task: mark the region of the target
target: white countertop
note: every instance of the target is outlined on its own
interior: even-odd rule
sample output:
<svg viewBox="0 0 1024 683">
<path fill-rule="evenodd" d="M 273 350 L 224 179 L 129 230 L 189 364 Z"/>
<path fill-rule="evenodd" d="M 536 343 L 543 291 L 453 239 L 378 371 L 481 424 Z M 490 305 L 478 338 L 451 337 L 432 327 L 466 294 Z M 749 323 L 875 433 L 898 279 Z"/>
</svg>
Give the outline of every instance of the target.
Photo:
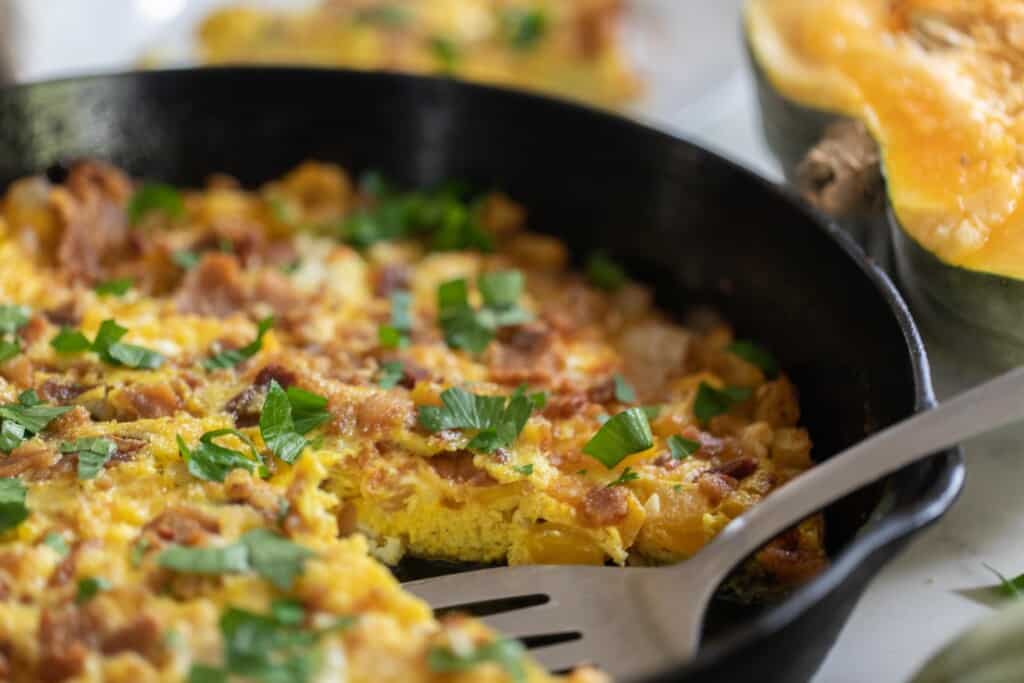
<svg viewBox="0 0 1024 683">
<path fill-rule="evenodd" d="M 1015 544 L 1024 531 L 1024 497 L 1017 482 L 1024 481 L 1024 426 L 967 443 L 968 478 L 962 497 L 945 518 L 915 539 L 907 551 L 884 569 L 867 590 L 814 683 L 903 682 L 946 641 L 993 610 L 961 593 L 994 582 L 981 563 L 987 563 L 1010 575 L 1024 571 L 1024 547 Z M 651 22 L 654 37 L 641 44 L 660 88 L 646 115 L 744 163 L 768 177 L 778 179 L 778 169 L 766 151 L 757 127 L 753 92 L 740 47 L 738 13 L 739 0 L 636 0 L 642 13 L 670 6 L 677 20 Z M 171 21 L 177 31 L 206 4 L 225 0 L 61 0 L 60 4 L 47 0 L 0 0 L 0 8 L 16 8 L 16 75 L 23 80 L 98 69 L 123 68 L 133 62 L 143 48 L 161 40 L 161 22 Z M 933 351 L 933 368 L 940 397 L 979 380 L 979 373 L 955 359 Z"/>
</svg>

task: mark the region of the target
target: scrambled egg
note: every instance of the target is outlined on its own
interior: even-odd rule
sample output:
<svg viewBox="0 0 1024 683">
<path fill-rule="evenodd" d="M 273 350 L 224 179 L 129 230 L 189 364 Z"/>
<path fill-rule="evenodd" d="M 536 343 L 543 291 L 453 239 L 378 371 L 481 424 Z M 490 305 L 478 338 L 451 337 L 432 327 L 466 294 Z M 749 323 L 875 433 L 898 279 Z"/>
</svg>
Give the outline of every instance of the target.
<svg viewBox="0 0 1024 683">
<path fill-rule="evenodd" d="M 621 54 L 617 33 L 621 0 L 532 0 L 528 2 L 497 0 L 329 0 L 308 12 L 275 12 L 240 6 L 218 10 L 205 20 L 199 32 L 201 55 L 209 63 L 276 63 L 313 64 L 426 73 L 442 72 L 468 79 L 544 91 L 608 106 L 622 105 L 638 93 L 638 84 Z"/>
<path fill-rule="evenodd" d="M 547 563 L 663 563 L 688 558 L 745 508 L 811 465 L 810 440 L 801 427 L 795 388 L 760 346 L 734 340 L 727 325 L 705 312 L 684 329 L 652 308 L 650 294 L 604 255 L 591 259 L 586 277 L 569 271 L 565 247 L 553 238 L 523 231 L 524 210 L 500 193 L 470 200 L 459 188 L 401 194 L 371 175 L 357 185 L 337 166 L 310 162 L 254 192 L 242 190 L 229 176 L 212 176 L 204 190 L 188 191 L 134 181 L 107 164 L 85 161 L 60 174 L 16 181 L 0 203 L 0 600 L 0 679 L 18 681 L 222 681 L 228 674 L 254 681 L 554 681 L 517 649 L 467 617 L 436 622 L 427 606 L 404 592 L 381 562 L 395 565 L 403 555 L 470 562 Z M 787 586 L 812 575 L 825 563 L 820 519 L 813 519 L 760 552 L 754 566 L 762 581 Z M 609 448 L 599 437 L 630 421 L 639 436 L 626 448 Z M 456 397 L 476 412 L 474 428 L 450 406 Z M 582 668 L 568 677 L 574 683 L 604 680 Z M 489 396 L 505 408 L 482 417 Z M 463 300 L 447 296 L 461 282 Z"/>
</svg>

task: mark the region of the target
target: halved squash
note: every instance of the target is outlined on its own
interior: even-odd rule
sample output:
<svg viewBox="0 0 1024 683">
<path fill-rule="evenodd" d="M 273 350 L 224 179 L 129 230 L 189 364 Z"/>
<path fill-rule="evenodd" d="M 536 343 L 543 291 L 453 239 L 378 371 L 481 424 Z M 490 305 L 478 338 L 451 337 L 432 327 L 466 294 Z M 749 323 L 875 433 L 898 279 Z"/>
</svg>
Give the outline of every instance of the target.
<svg viewBox="0 0 1024 683">
<path fill-rule="evenodd" d="M 820 208 L 843 215 L 872 253 L 884 254 L 877 239 L 889 233 L 899 273 L 916 309 L 943 339 L 969 338 L 974 349 L 983 342 L 983 355 L 1001 365 L 1016 364 L 1024 357 L 1024 3 L 1008 0 L 748 0 L 745 17 L 748 42 L 760 76 L 762 112 L 767 136 L 788 174 Z M 888 202 L 877 200 L 883 168 Z M 872 157 L 867 139 L 877 141 L 877 153 Z"/>
</svg>

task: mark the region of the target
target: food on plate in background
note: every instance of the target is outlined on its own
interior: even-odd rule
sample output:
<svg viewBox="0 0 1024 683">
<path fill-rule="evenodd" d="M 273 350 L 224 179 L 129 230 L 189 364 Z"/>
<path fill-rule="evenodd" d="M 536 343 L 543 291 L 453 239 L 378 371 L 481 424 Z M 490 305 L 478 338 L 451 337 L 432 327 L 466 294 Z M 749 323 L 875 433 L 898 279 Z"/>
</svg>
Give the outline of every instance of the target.
<svg viewBox="0 0 1024 683">
<path fill-rule="evenodd" d="M 639 93 L 639 85 L 620 48 L 618 35 L 622 0 L 430 0 L 326 0 L 312 11 L 262 10 L 242 4 L 216 11 L 205 19 L 199 31 L 200 57 L 208 63 L 260 63 L 311 64 L 368 69 L 385 69 L 416 73 L 442 73 L 472 80 L 543 91 L 606 106 L 623 105 Z"/>
</svg>

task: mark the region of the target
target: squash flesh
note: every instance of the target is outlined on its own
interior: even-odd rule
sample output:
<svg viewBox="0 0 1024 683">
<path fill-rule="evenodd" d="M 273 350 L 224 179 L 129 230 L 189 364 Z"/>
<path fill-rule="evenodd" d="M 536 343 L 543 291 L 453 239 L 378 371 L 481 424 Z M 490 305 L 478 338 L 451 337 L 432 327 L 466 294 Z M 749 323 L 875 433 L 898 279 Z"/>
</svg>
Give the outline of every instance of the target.
<svg viewBox="0 0 1024 683">
<path fill-rule="evenodd" d="M 750 0 L 745 18 L 753 51 L 772 84 L 783 95 L 804 105 L 863 119 L 880 145 L 891 202 L 902 227 L 926 248 L 951 265 L 1018 278 L 1024 277 L 1024 216 L 1021 205 L 1024 183 L 1020 146 L 1024 139 L 1024 122 L 1017 92 L 1024 60 L 1024 6 L 1004 1 L 910 0 L 898 3 L 880 0 Z"/>
</svg>

